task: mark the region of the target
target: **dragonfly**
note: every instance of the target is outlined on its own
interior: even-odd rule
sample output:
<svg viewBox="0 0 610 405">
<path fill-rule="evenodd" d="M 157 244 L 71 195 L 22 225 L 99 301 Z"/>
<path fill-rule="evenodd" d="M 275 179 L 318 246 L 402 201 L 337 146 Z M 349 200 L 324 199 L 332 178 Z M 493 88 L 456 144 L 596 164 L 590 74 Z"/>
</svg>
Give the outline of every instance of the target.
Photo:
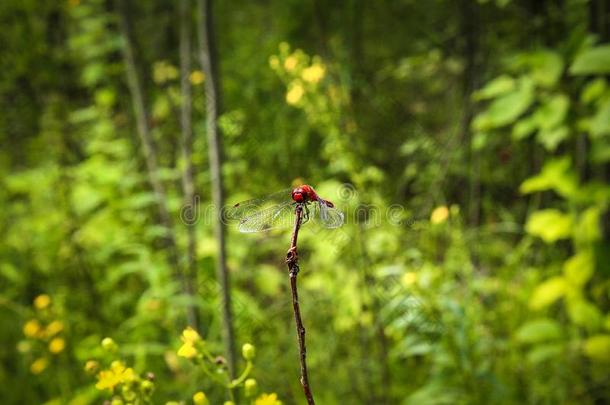
<svg viewBox="0 0 610 405">
<path fill-rule="evenodd" d="M 309 222 L 310 218 L 314 218 L 314 222 L 319 222 L 323 227 L 333 229 L 342 226 L 344 222 L 344 215 L 331 201 L 321 198 L 310 185 L 301 185 L 293 189 L 286 189 L 261 198 L 244 201 L 236 204 L 226 210 L 225 217 L 230 220 L 238 220 L 238 230 L 243 233 L 251 233 L 264 231 L 272 229 L 284 229 L 293 226 L 296 206 L 301 206 L 303 210 L 303 223 Z"/>
</svg>

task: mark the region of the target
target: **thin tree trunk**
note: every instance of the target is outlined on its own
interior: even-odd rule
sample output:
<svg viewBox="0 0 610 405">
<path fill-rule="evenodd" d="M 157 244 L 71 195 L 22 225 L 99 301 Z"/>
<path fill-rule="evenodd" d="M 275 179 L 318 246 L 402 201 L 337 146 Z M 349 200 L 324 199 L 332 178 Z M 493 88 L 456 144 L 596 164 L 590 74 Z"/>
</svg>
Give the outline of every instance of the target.
<svg viewBox="0 0 610 405">
<path fill-rule="evenodd" d="M 217 279 L 220 284 L 221 292 L 223 327 L 223 334 L 229 371 L 231 376 L 235 377 L 235 346 L 233 328 L 229 274 L 226 264 L 225 228 L 220 216 L 220 211 L 224 204 L 224 190 L 221 170 L 222 162 L 222 151 L 221 134 L 217 123 L 221 108 L 221 100 L 214 33 L 212 9 L 212 0 L 199 0 L 199 40 L 201 65 L 205 76 L 205 84 L 208 151 L 212 186 L 213 202 L 217 213 L 216 217 L 215 236 L 218 244 Z"/>
<path fill-rule="evenodd" d="M 147 174 L 153 190 L 158 210 L 160 223 L 166 229 L 162 239 L 167 250 L 174 275 L 182 282 L 183 289 L 187 293 L 186 282 L 179 268 L 178 252 L 171 218 L 167 204 L 166 192 L 163 184 L 158 175 L 157 151 L 149 125 L 149 116 L 139 75 L 134 50 L 134 40 L 131 28 L 128 4 L 127 0 L 117 0 L 117 7 L 119 14 L 119 25 L 121 33 L 124 38 L 123 55 L 128 85 L 131 95 L 138 132 L 147 168 Z M 194 322 L 194 315 L 187 308 L 187 316 L 189 323 Z"/>
<path fill-rule="evenodd" d="M 472 145 L 470 126 L 474 113 L 474 106 L 470 97 L 477 84 L 478 70 L 477 56 L 478 50 L 478 35 L 477 31 L 479 10 L 476 4 L 471 0 L 464 0 L 460 3 L 462 34 L 465 42 L 463 48 L 463 56 L 465 60 L 465 66 L 463 80 L 463 112 L 461 126 L 461 138 L 463 143 L 467 145 Z M 469 221 L 472 226 L 477 227 L 480 221 L 480 174 L 479 176 L 480 163 L 478 153 L 470 147 L 469 155 L 469 164 L 470 168 L 469 181 L 469 196 L 468 201 L 469 213 Z"/>
<path fill-rule="evenodd" d="M 187 260 L 185 273 L 187 293 L 194 297 L 193 288 L 196 284 L 197 276 L 197 269 L 196 250 L 197 244 L 195 222 L 196 224 L 197 202 L 195 195 L 194 168 L 192 154 L 193 135 L 192 126 L 192 90 L 190 81 L 191 61 L 191 18 L 190 14 L 191 6 L 191 0 L 180 0 L 180 58 L 181 80 L 181 121 L 182 143 L 182 155 L 184 167 L 182 179 L 185 206 L 190 208 L 191 217 L 185 221 L 187 229 Z M 195 305 L 193 305 L 188 312 L 192 314 L 191 325 L 197 329 L 199 325 L 199 315 Z"/>
</svg>

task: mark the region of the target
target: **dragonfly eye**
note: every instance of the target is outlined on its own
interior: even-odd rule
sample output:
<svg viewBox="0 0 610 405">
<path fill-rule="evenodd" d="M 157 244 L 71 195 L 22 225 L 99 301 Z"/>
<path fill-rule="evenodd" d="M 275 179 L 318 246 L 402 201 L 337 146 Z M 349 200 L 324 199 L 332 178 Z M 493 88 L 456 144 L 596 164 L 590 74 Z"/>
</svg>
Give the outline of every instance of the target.
<svg viewBox="0 0 610 405">
<path fill-rule="evenodd" d="M 298 190 L 294 190 L 292 194 L 292 198 L 295 202 L 300 203 L 304 202 L 304 194 L 301 190 L 297 189 Z"/>
</svg>

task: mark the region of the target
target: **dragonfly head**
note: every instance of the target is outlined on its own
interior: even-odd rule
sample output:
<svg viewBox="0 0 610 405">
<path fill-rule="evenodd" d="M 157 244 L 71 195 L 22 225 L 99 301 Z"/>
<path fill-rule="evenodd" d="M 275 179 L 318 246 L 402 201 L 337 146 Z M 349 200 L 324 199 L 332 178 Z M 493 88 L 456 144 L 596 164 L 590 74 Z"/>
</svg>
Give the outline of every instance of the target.
<svg viewBox="0 0 610 405">
<path fill-rule="evenodd" d="M 317 201 L 318 197 L 313 188 L 308 185 L 302 185 L 292 190 L 292 198 L 295 202 L 299 203 L 303 203 L 311 201 Z"/>
</svg>

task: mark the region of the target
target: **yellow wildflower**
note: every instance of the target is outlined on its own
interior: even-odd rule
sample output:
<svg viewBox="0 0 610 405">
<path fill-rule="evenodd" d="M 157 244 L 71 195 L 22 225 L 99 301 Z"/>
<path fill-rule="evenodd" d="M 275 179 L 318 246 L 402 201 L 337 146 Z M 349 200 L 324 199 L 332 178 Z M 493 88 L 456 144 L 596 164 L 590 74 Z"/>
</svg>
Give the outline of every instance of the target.
<svg viewBox="0 0 610 405">
<path fill-rule="evenodd" d="M 132 368 L 128 368 L 120 361 L 114 361 L 108 370 L 102 370 L 98 375 L 98 381 L 95 387 L 100 390 L 107 389 L 112 391 L 115 386 L 122 383 L 129 382 L 133 381 L 135 378 L 135 374 Z"/>
<path fill-rule="evenodd" d="M 193 343 L 187 342 L 185 342 L 179 349 L 176 354 L 181 357 L 189 358 L 189 359 L 193 358 L 198 354 L 197 350 L 194 346 Z"/>
<path fill-rule="evenodd" d="M 32 363 L 30 367 L 30 371 L 34 374 L 39 374 L 45 370 L 47 368 L 48 364 L 48 360 L 45 358 L 38 358 Z"/>
<path fill-rule="evenodd" d="M 299 84 L 297 81 L 297 83 L 292 85 L 290 89 L 287 93 L 286 96 L 286 100 L 288 104 L 294 105 L 298 103 L 300 101 L 304 94 L 304 89 L 300 82 Z"/>
<path fill-rule="evenodd" d="M 416 283 L 417 281 L 417 274 L 414 272 L 408 272 L 404 274 L 402 278 L 402 281 L 405 286 L 410 286 Z"/>
<path fill-rule="evenodd" d="M 41 310 L 47 308 L 51 303 L 51 298 L 46 294 L 41 294 L 34 299 L 34 304 L 35 308 Z"/>
<path fill-rule="evenodd" d="M 255 404 L 256 405 L 280 405 L 283 403 L 277 399 L 277 395 L 276 393 L 266 394 L 264 393 L 256 399 Z"/>
<path fill-rule="evenodd" d="M 183 330 L 182 337 L 182 341 L 187 342 L 194 343 L 200 340 L 201 340 L 201 338 L 197 331 L 192 328 L 190 326 Z"/>
<path fill-rule="evenodd" d="M 54 320 L 47 326 L 46 331 L 46 335 L 50 337 L 62 331 L 64 327 L 62 322 L 58 320 Z"/>
<path fill-rule="evenodd" d="M 284 62 L 284 67 L 287 71 L 291 71 L 295 69 L 298 63 L 298 62 L 297 58 L 294 55 L 288 56 Z"/>
<path fill-rule="evenodd" d="M 50 341 L 50 342 L 48 347 L 50 352 L 54 354 L 57 354 L 61 352 L 65 349 L 65 340 L 62 338 L 55 338 Z"/>
<path fill-rule="evenodd" d="M 200 341 L 201 338 L 197 331 L 190 327 L 187 327 L 183 332 L 181 337 L 183 344 L 179 349 L 177 353 L 178 356 L 188 358 L 192 358 L 196 356 L 198 352 L 195 346 L 196 342 Z"/>
<path fill-rule="evenodd" d="M 209 405 L 209 402 L 204 392 L 199 391 L 193 395 L 193 401 L 195 405 Z"/>
<path fill-rule="evenodd" d="M 449 216 L 449 211 L 447 207 L 445 206 L 439 206 L 433 210 L 430 220 L 433 224 L 439 224 L 445 221 L 446 221 Z"/>
<path fill-rule="evenodd" d="M 204 82 L 205 78 L 205 74 L 201 71 L 200 70 L 196 70 L 191 73 L 189 78 L 190 78 L 191 83 L 195 85 L 198 85 Z"/>
<path fill-rule="evenodd" d="M 315 64 L 303 70 L 302 75 L 303 80 L 307 82 L 314 83 L 318 83 L 325 75 L 325 68 L 319 64 Z"/>
<path fill-rule="evenodd" d="M 25 323 L 23 328 L 23 332 L 26 337 L 32 338 L 36 337 L 40 334 L 41 330 L 41 326 L 39 322 L 37 320 L 33 319 Z"/>
</svg>

